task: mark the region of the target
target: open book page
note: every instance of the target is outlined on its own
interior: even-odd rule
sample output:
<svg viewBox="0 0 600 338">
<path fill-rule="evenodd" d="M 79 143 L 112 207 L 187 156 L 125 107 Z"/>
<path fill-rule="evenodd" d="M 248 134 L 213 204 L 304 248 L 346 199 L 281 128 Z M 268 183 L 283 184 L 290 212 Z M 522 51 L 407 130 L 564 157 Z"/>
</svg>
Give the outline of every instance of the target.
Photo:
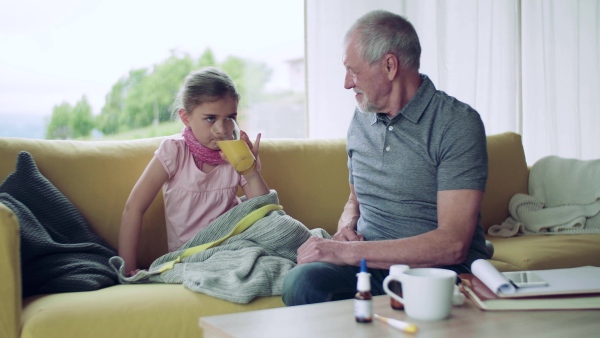
<svg viewBox="0 0 600 338">
<path fill-rule="evenodd" d="M 497 294 L 501 292 L 507 294 L 512 294 L 516 292 L 515 286 L 511 283 L 509 279 L 501 273 L 490 263 L 484 259 L 478 259 L 473 262 L 471 266 L 471 270 L 473 274 L 479 278 L 490 290 Z"/>
<path fill-rule="evenodd" d="M 600 294 L 570 295 L 557 295 L 530 297 L 506 298 L 501 298 L 487 287 L 482 281 L 472 274 L 459 274 L 462 281 L 459 289 L 480 309 L 486 311 L 534 310 L 565 310 L 588 309 L 600 309 Z"/>
<path fill-rule="evenodd" d="M 534 273 L 547 283 L 537 286 L 516 288 L 505 275 L 498 271 L 492 264 L 484 260 L 476 260 L 472 265 L 472 273 L 493 292 L 500 298 L 512 298 L 557 295 L 590 294 L 600 294 L 600 267 L 587 266 L 574 268 L 541 270 L 536 270 Z"/>
</svg>

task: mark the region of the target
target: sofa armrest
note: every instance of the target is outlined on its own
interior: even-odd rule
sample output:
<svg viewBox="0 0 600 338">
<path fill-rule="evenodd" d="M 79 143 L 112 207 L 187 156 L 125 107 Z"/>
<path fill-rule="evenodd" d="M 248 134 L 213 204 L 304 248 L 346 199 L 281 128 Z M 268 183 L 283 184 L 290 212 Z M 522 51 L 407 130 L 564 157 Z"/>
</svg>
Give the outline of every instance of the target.
<svg viewBox="0 0 600 338">
<path fill-rule="evenodd" d="M 0 309 L 0 337 L 13 338 L 19 337 L 20 327 L 20 320 L 22 305 L 21 276 L 20 263 L 20 246 L 19 223 L 16 217 L 12 211 L 0 202 Z"/>
</svg>

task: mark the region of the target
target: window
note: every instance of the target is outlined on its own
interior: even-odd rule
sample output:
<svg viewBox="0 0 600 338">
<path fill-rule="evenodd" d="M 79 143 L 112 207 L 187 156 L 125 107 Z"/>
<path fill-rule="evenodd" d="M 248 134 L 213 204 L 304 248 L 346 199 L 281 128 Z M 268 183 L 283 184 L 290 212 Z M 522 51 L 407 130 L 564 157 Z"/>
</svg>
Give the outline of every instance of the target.
<svg viewBox="0 0 600 338">
<path fill-rule="evenodd" d="M 190 71 L 203 66 L 214 65 L 226 71 L 235 81 L 242 95 L 238 113 L 241 127 L 253 138 L 259 132 L 266 138 L 302 138 L 307 136 L 304 81 L 304 1 L 253 0 L 185 1 L 126 1 L 112 0 L 93 2 L 82 0 L 29 0 L 0 3 L 0 136 L 63 139 L 122 139 L 170 135 L 180 131 L 183 123 L 170 121 L 170 107 L 183 78 Z"/>
</svg>

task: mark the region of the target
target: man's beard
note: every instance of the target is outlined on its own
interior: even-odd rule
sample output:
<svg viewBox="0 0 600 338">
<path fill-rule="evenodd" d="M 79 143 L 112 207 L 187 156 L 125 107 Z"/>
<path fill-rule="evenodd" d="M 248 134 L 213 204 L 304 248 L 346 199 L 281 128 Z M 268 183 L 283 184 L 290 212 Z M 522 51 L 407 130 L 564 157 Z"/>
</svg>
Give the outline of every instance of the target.
<svg viewBox="0 0 600 338">
<path fill-rule="evenodd" d="M 359 90 L 354 89 L 355 93 L 359 93 L 363 95 L 363 99 L 360 103 L 357 99 L 357 106 L 359 110 L 363 113 L 368 113 L 373 114 L 378 113 L 380 109 L 372 102 L 369 99 L 365 93 Z"/>
</svg>

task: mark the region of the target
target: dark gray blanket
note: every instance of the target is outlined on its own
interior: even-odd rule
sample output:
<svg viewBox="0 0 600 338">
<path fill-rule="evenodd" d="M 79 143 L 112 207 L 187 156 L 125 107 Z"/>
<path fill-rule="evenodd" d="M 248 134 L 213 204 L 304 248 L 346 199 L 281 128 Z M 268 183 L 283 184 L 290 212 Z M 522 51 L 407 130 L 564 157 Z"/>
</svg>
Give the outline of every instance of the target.
<svg viewBox="0 0 600 338">
<path fill-rule="evenodd" d="M 22 289 L 24 297 L 37 294 L 96 290 L 108 286 L 115 285 L 118 281 L 117 274 L 108 266 L 108 259 L 116 254 L 115 250 L 102 238 L 96 234 L 73 204 L 49 181 L 40 173 L 31 155 L 22 151 L 18 156 L 16 169 L 0 186 L 0 201 L 14 212 L 20 223 Z"/>
</svg>

